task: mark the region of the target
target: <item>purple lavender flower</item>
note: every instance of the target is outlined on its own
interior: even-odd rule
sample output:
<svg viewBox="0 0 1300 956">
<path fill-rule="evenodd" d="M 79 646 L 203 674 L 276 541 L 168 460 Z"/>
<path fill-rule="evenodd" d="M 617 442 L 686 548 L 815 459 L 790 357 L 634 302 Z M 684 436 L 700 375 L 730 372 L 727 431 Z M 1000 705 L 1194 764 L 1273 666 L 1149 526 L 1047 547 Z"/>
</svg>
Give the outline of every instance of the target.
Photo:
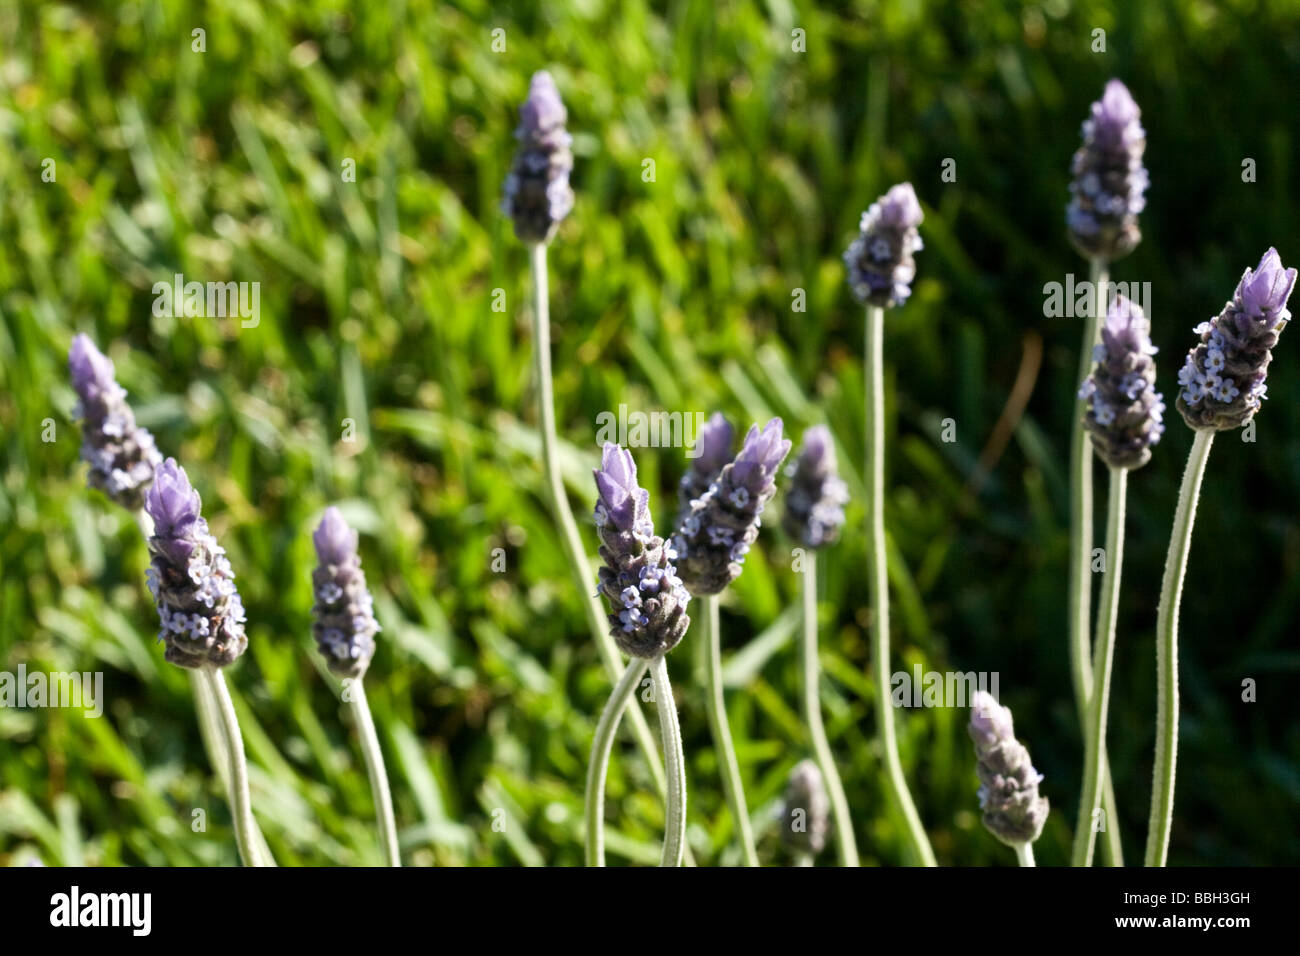
<svg viewBox="0 0 1300 956">
<path fill-rule="evenodd" d="M 1141 111 L 1122 82 L 1113 79 L 1107 83 L 1102 99 L 1092 104 L 1090 117 L 1082 126 L 1083 144 L 1073 157 L 1071 168 L 1073 179 L 1069 187 L 1071 198 L 1067 207 L 1066 220 L 1071 241 L 1083 256 L 1113 261 L 1131 252 L 1142 238 L 1136 219 L 1145 206 L 1145 191 L 1149 184 L 1148 174 L 1142 163 L 1146 134 L 1140 122 Z"/>
<path fill-rule="evenodd" d="M 774 417 L 761 431 L 756 424 L 752 426 L 736 459 L 724 467 L 716 480 L 704 494 L 691 503 L 691 510 L 681 522 L 672 542 L 682 578 L 691 594 L 697 595 L 716 595 L 740 575 L 745 557 L 757 536 L 763 510 L 775 491 L 774 476 L 790 450 L 791 442 L 782 438 L 782 420 Z"/>
<path fill-rule="evenodd" d="M 715 412 L 700 429 L 696 444 L 697 456 L 692 459 L 679 484 L 679 517 L 689 513 L 692 501 L 702 496 L 716 479 L 724 466 L 731 460 L 734 430 L 730 422 L 719 412 Z"/>
<path fill-rule="evenodd" d="M 1010 846 L 1032 843 L 1040 835 L 1049 811 L 1049 801 L 1038 793 L 1038 784 L 1044 779 L 1032 766 L 1029 753 L 1015 738 L 1011 712 L 985 691 L 977 691 L 972 702 L 969 732 L 975 746 L 978 776 L 981 784 L 978 794 L 984 825 L 999 840 Z"/>
<path fill-rule="evenodd" d="M 830 828 L 830 804 L 820 769 L 814 760 L 804 759 L 792 769 L 785 792 L 781 835 L 786 846 L 794 854 L 815 856 L 825 848 Z"/>
<path fill-rule="evenodd" d="M 133 413 L 126 400 L 126 392 L 116 383 L 113 362 L 100 352 L 86 335 L 78 334 L 73 340 L 69 353 L 69 365 L 73 387 L 80 398 L 74 415 L 83 421 L 82 458 L 90 464 L 87 485 L 100 490 L 127 510 L 138 511 L 142 505 L 144 492 L 152 480 L 161 458 L 151 433 L 136 425 Z"/>
<path fill-rule="evenodd" d="M 1269 248 L 1254 271 L 1247 268 L 1232 297 L 1217 317 L 1194 328 L 1202 342 L 1190 350 L 1177 379 L 1181 387 L 1176 406 L 1189 426 L 1200 429 L 1228 429 L 1242 426 L 1254 416 L 1266 395 L 1267 369 L 1279 335 L 1290 319 L 1287 302 L 1296 282 L 1297 270 L 1283 267 L 1276 249 Z"/>
<path fill-rule="evenodd" d="M 372 600 L 358 554 L 358 534 L 344 520 L 337 508 L 330 506 L 325 512 L 321 522 L 312 536 L 319 563 L 313 572 L 313 634 L 330 671 L 340 677 L 358 678 L 364 674 L 375 651 L 374 635 L 381 629 L 374 617 Z"/>
<path fill-rule="evenodd" d="M 817 549 L 834 543 L 845 520 L 844 507 L 848 500 L 847 487 L 837 472 L 837 463 L 832 436 L 827 426 L 818 425 L 806 430 L 803 439 L 803 445 L 795 462 L 785 470 L 791 481 L 786 494 L 783 526 L 787 534 L 809 548 Z"/>
<path fill-rule="evenodd" d="M 609 615 L 611 633 L 621 650 L 630 656 L 648 659 L 663 655 L 679 643 L 690 624 L 685 612 L 690 598 L 671 562 L 672 552 L 655 532 L 648 505 L 648 492 L 638 486 L 635 463 L 629 451 L 607 442 L 604 447 L 601 468 L 593 470 L 599 499 L 595 507 L 595 521 L 602 545 L 598 551 L 605 564 L 598 571 L 599 593 L 604 595 L 615 611 Z"/>
<path fill-rule="evenodd" d="M 528 97 L 520 110 L 521 122 L 515 134 L 520 145 L 504 184 L 503 211 L 513 219 L 517 237 L 523 242 L 549 242 L 559 224 L 570 212 L 575 201 L 568 179 L 573 167 L 572 138 L 565 128 L 567 113 L 553 79 L 546 70 L 533 74 Z"/>
<path fill-rule="evenodd" d="M 1109 310 L 1101 331 L 1102 343 L 1094 348 L 1095 368 L 1079 389 L 1079 397 L 1085 400 L 1084 425 L 1099 456 L 1111 467 L 1132 469 L 1149 462 L 1152 446 L 1158 442 L 1164 430 L 1163 417 L 1165 406 L 1161 395 L 1154 390 L 1155 366 L 1151 358 L 1157 350 L 1151 343 L 1148 320 L 1139 306 L 1119 295 Z"/>
<path fill-rule="evenodd" d="M 211 534 L 200 512 L 201 503 L 184 470 L 170 457 L 157 468 L 152 485 L 145 494 L 144 506 L 154 523 L 154 534 L 148 539 L 152 560 L 146 577 L 160 616 L 159 639 L 166 644 L 165 658 L 172 663 L 192 669 L 227 666 L 241 654 L 247 645 L 244 608 L 234 583 L 234 575 L 224 550 Z"/>
<path fill-rule="evenodd" d="M 903 304 L 911 295 L 911 284 L 915 274 L 914 252 L 924 248 L 917 228 L 923 220 L 923 214 L 911 183 L 902 183 L 894 186 L 862 215 L 859 234 L 844 253 L 850 287 L 859 302 L 887 308 Z"/>
</svg>

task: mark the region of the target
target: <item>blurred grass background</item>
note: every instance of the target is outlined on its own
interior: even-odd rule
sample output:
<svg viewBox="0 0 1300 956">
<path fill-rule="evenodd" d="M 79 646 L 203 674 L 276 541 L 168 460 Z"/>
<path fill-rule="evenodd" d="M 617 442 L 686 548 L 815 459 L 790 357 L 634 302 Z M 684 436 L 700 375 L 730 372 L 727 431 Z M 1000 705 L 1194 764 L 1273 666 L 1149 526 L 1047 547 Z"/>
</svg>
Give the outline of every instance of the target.
<svg viewBox="0 0 1300 956">
<path fill-rule="evenodd" d="M 861 494 L 861 313 L 846 290 L 839 258 L 864 207 L 896 180 L 911 179 L 927 212 L 915 297 L 886 326 L 890 556 L 896 669 L 995 671 L 1054 807 L 1037 855 L 1044 865 L 1067 861 L 1082 758 L 1065 648 L 1066 459 L 1079 324 L 1043 315 L 1043 284 L 1087 273 L 1062 232 L 1068 167 L 1088 106 L 1111 75 L 1124 79 L 1144 109 L 1152 187 L 1140 247 L 1112 277 L 1150 283 L 1161 385 L 1172 408 L 1174 374 L 1196 323 L 1213 315 L 1270 243 L 1296 261 L 1294 95 L 1300 87 L 1300 5 L 1276 0 L 811 3 L 743 0 L 550 4 L 271 2 L 21 3 L 0 8 L 0 670 L 103 670 L 108 705 L 101 720 L 72 711 L 0 709 L 0 863 L 183 864 L 234 862 L 228 810 L 207 769 L 184 675 L 163 662 L 144 579 L 146 551 L 131 518 L 85 487 L 64 360 L 73 333 L 86 330 L 114 359 L 140 420 L 190 471 L 249 608 L 250 651 L 232 671 L 262 828 L 282 864 L 378 863 L 365 767 L 309 642 L 311 528 L 332 501 L 356 524 L 384 632 L 368 683 L 394 787 L 404 855 L 417 865 L 580 863 L 582 782 L 594 723 L 608 691 L 544 505 L 529 357 L 526 256 L 497 209 L 519 105 L 534 69 L 551 68 L 571 113 L 577 204 L 550 253 L 557 401 L 571 492 L 589 545 L 596 416 L 603 409 L 725 411 L 742 425 L 779 413 L 793 435 L 824 419 L 834 430 L 852 491 Z M 1300 332 L 1282 336 L 1254 445 L 1222 436 L 1206 476 L 1182 612 L 1183 731 L 1171 864 L 1300 862 L 1300 731 L 1295 722 L 1300 544 Z M 790 543 L 772 520 L 722 607 L 731 722 L 754 817 L 769 822 L 789 768 L 809 750 L 798 715 Z M 1128 857 L 1140 860 L 1148 808 L 1154 716 L 1153 629 L 1162 563 L 1189 433 L 1175 414 L 1150 466 L 1133 475 L 1110 743 Z M 868 864 L 902 860 L 901 829 L 885 804 L 870 712 L 861 506 L 853 506 L 845 540 L 822 559 L 824 708 Z M 979 826 L 965 710 L 904 712 L 901 748 L 910 784 L 941 863 L 1010 864 L 1014 858 Z M 687 741 L 692 846 L 701 863 L 736 862 L 688 639 L 670 659 Z M 654 862 L 663 818 L 643 764 L 625 742 L 609 777 L 611 862 Z M 260 281 L 261 323 L 152 316 L 152 285 L 180 272 L 190 281 Z M 681 451 L 641 449 L 636 457 L 660 524 L 672 520 Z M 759 827 L 764 860 L 783 860 L 770 822 Z M 1027 407 L 997 428 L 1018 382 Z M 207 834 L 190 832 L 192 808 L 209 811 Z M 1258 681 L 1258 703 L 1241 702 L 1243 679 Z M 1257 161 L 1257 182 L 1242 182 L 1243 159 Z"/>
</svg>

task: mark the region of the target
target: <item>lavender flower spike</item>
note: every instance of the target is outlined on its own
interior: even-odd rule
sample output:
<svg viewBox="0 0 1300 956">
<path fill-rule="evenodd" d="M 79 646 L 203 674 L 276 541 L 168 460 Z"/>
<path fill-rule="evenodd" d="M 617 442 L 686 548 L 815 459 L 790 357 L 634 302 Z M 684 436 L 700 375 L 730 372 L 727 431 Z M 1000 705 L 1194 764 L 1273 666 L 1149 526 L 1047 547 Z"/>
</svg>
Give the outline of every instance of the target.
<svg viewBox="0 0 1300 956">
<path fill-rule="evenodd" d="M 1140 121 L 1141 111 L 1122 82 L 1112 79 L 1108 83 L 1100 100 L 1092 104 L 1090 117 L 1082 126 L 1083 144 L 1073 157 L 1071 168 L 1073 179 L 1069 187 L 1071 198 L 1065 215 L 1071 242 L 1084 257 L 1113 261 L 1131 252 L 1142 238 L 1136 218 L 1145 207 L 1145 192 L 1149 184 L 1148 174 L 1142 163 L 1145 144 L 1145 132 Z"/>
<path fill-rule="evenodd" d="M 786 469 L 792 481 L 787 491 L 783 525 L 786 532 L 807 547 L 817 549 L 834 543 L 845 520 L 844 507 L 848 500 L 847 486 L 838 475 L 836 457 L 831 433 L 825 425 L 817 425 L 805 431 L 802 447 L 796 461 Z"/>
<path fill-rule="evenodd" d="M 374 635 L 381 629 L 374 617 L 372 600 L 358 554 L 358 534 L 345 522 L 337 507 L 327 508 L 320 524 L 312 535 L 319 563 L 313 572 L 313 631 L 319 650 L 331 672 L 342 678 L 358 678 L 364 674 L 375 651 Z"/>
<path fill-rule="evenodd" d="M 894 186 L 862 214 L 859 234 L 844 253 L 849 285 L 860 303 L 887 308 L 901 305 L 909 298 L 915 271 L 914 253 L 924 248 L 917 228 L 923 220 L 923 213 L 911 184 L 905 182 Z"/>
<path fill-rule="evenodd" d="M 69 353 L 69 365 L 73 387 L 80 398 L 75 414 L 84 424 L 81 457 L 91 465 L 87 480 L 88 487 L 97 488 L 127 510 L 134 512 L 141 508 L 145 491 L 162 459 L 151 434 L 136 425 L 133 413 L 126 400 L 126 392 L 116 383 L 113 362 L 102 354 L 86 335 L 78 334 L 73 340 Z"/>
<path fill-rule="evenodd" d="M 598 571 L 598 588 L 616 611 L 608 615 L 612 635 L 621 650 L 630 656 L 649 659 L 664 655 L 679 643 L 691 622 L 685 612 L 690 598 L 671 562 L 672 552 L 655 532 L 648 505 L 648 492 L 637 485 L 636 466 L 629 451 L 607 442 L 602 455 L 602 468 L 593 470 L 599 497 L 595 510 L 595 521 L 602 544 L 598 552 L 605 563 Z"/>
<path fill-rule="evenodd" d="M 1031 843 L 1040 835 L 1049 811 L 1049 801 L 1038 794 L 1038 785 L 1043 778 L 1033 769 L 1028 751 L 1015 739 L 1012 715 L 1009 709 L 998 704 L 991 694 L 978 690 L 973 698 L 969 732 L 975 746 L 978 774 L 981 784 L 978 795 L 985 827 L 1003 843 L 1016 848 Z"/>
<path fill-rule="evenodd" d="M 690 593 L 697 595 L 716 595 L 740 575 L 745 557 L 758 534 L 763 510 L 775 491 L 774 476 L 791 448 L 791 441 L 782 438 L 782 420 L 774 417 L 761 431 L 756 424 L 752 426 L 736 459 L 725 467 L 705 494 L 691 503 L 691 509 L 672 540 L 682 579 Z"/>
<path fill-rule="evenodd" d="M 691 502 L 705 494 L 727 463 L 731 461 L 734 430 L 730 422 L 719 412 L 715 412 L 699 430 L 695 447 L 697 454 L 691 461 L 679 484 L 679 518 L 690 512 Z"/>
<path fill-rule="evenodd" d="M 1101 331 L 1102 343 L 1094 348 L 1095 369 L 1080 388 L 1079 397 L 1086 402 L 1084 425 L 1099 456 L 1111 467 L 1131 469 L 1145 465 L 1150 459 L 1151 447 L 1158 442 L 1164 430 L 1163 417 L 1165 406 L 1160 394 L 1154 390 L 1155 366 L 1151 358 L 1157 350 L 1151 343 L 1148 320 L 1139 306 L 1119 295 L 1109 311 Z"/>
<path fill-rule="evenodd" d="M 1278 337 L 1291 318 L 1286 305 L 1296 283 L 1297 269 L 1284 267 L 1276 250 L 1270 247 L 1254 270 L 1247 269 L 1228 303 L 1217 317 L 1194 328 L 1202 341 L 1189 352 L 1177 379 L 1181 387 L 1176 406 L 1190 428 L 1223 430 L 1242 426 L 1254 416 L 1266 395 L 1267 372 Z"/>
<path fill-rule="evenodd" d="M 815 856 L 823 850 L 826 844 L 830 827 L 830 804 L 820 769 L 813 759 L 803 759 L 792 769 L 785 792 L 781 835 L 784 843 L 792 853 L 801 856 Z"/>
<path fill-rule="evenodd" d="M 567 113 L 553 79 L 546 70 L 533 74 L 528 97 L 520 109 L 521 122 L 515 133 L 519 145 L 511 170 L 505 179 L 502 209 L 514 222 L 516 234 L 521 241 L 533 243 L 550 241 L 559 224 L 573 208 L 574 198 L 568 179 L 573 167 L 572 138 L 565 128 Z"/>
<path fill-rule="evenodd" d="M 157 468 L 153 483 L 145 494 L 144 506 L 154 523 L 154 535 L 148 540 L 152 561 L 146 577 L 157 606 L 161 625 L 159 637 L 166 645 L 165 660 L 190 669 L 227 667 L 247 648 L 244 607 L 234 584 L 234 574 L 224 551 L 209 531 L 207 523 L 200 515 L 201 501 L 183 469 L 170 457 Z"/>
</svg>

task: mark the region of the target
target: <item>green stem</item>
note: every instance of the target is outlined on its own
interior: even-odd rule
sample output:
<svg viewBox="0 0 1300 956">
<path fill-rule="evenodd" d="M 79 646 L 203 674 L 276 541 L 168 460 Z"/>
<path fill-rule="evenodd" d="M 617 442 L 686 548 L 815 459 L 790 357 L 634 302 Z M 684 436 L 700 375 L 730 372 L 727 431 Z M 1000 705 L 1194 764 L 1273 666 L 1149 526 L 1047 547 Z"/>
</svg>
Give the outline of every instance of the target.
<svg viewBox="0 0 1300 956">
<path fill-rule="evenodd" d="M 1176 767 L 1179 707 L 1177 639 L 1180 599 L 1201 483 L 1215 432 L 1211 429 L 1197 429 L 1182 480 L 1164 572 L 1157 616 L 1156 646 L 1158 698 L 1152 797 L 1145 866 L 1165 866 L 1172 824 Z"/>
<path fill-rule="evenodd" d="M 347 687 L 347 695 L 357 729 L 370 782 L 380 836 L 386 864 L 392 867 L 400 867 L 401 863 L 396 826 L 388 778 L 382 753 L 364 687 L 363 678 L 357 678 Z"/>
<path fill-rule="evenodd" d="M 668 781 L 665 818 L 665 836 L 660 866 L 677 867 L 682 865 L 686 843 L 686 782 L 683 743 L 674 697 L 667 670 L 665 656 L 660 655 L 649 662 L 657 708 L 658 708 Z"/>
<path fill-rule="evenodd" d="M 1032 843 L 1024 843 L 1016 846 L 1015 849 L 1019 865 L 1023 867 L 1035 867 L 1036 865 Z"/>
<path fill-rule="evenodd" d="M 1084 401 L 1077 398 L 1072 431 L 1070 457 L 1070 547 L 1068 593 L 1069 619 L 1069 648 L 1072 680 L 1077 711 L 1086 750 L 1089 719 L 1088 711 L 1093 685 L 1091 637 L 1092 555 L 1094 520 L 1093 496 L 1094 454 L 1089 437 L 1083 426 Z M 1084 327 L 1074 388 L 1078 388 L 1091 371 L 1093 347 L 1098 343 L 1101 324 L 1106 311 L 1109 282 L 1108 261 L 1093 258 L 1090 262 L 1089 280 L 1095 293 L 1094 308 L 1083 318 Z M 1109 865 L 1122 867 L 1123 861 L 1118 819 L 1111 775 L 1103 752 L 1100 774 L 1103 782 L 1102 805 L 1105 811 L 1107 827 L 1102 846 L 1104 861 Z"/>
<path fill-rule="evenodd" d="M 705 642 L 705 654 L 708 720 L 727 802 L 734 820 L 746 867 L 755 867 L 759 864 L 739 768 L 726 715 L 722 678 L 718 600 L 717 596 L 700 596 L 695 599 L 699 603 L 701 623 L 705 632 L 699 639 Z"/>
<path fill-rule="evenodd" d="M 835 820 L 836 837 L 840 852 L 841 865 L 854 868 L 860 865 L 848 802 L 836 767 L 823 724 L 819 696 L 818 624 L 817 613 L 817 568 L 816 551 L 808 549 L 804 557 L 803 590 L 803 615 L 801 669 L 804 715 L 814 751 L 829 793 Z"/>
<path fill-rule="evenodd" d="M 865 480 L 869 530 L 869 545 L 867 551 L 869 597 L 875 610 L 871 648 L 871 664 L 875 681 L 874 703 L 885 764 L 887 788 L 893 801 L 904 817 L 908 841 L 915 858 L 925 866 L 936 866 L 933 852 L 907 786 L 898 752 L 890 685 L 890 663 L 889 602 L 884 514 L 884 475 L 883 308 L 869 305 L 866 310 L 866 328 L 864 358 L 866 442 L 867 454 Z"/>
<path fill-rule="evenodd" d="M 255 840 L 256 825 L 253 818 L 248 783 L 247 768 L 241 735 L 235 710 L 221 670 L 216 668 L 200 668 L 198 672 L 217 706 L 229 756 L 229 770 L 231 805 L 237 843 L 241 858 L 246 866 L 274 866 L 274 861 L 260 856 L 257 852 Z"/>
<path fill-rule="evenodd" d="M 547 274 L 547 247 L 543 242 L 530 245 L 530 258 L 533 286 L 533 326 L 535 372 L 539 393 L 539 419 L 548 503 L 560 527 L 560 540 L 579 592 L 583 597 L 588 624 L 610 682 L 616 681 L 622 671 L 621 659 L 616 645 L 609 631 L 608 619 L 593 591 L 596 579 L 581 539 L 564 487 L 558 459 L 550 347 L 550 331 Z M 634 734 L 648 763 L 655 786 L 661 798 L 666 795 L 666 780 L 648 723 L 638 704 L 634 700 L 628 710 Z"/>
<path fill-rule="evenodd" d="M 633 657 L 623 675 L 615 686 L 596 728 L 588 770 L 585 795 L 586 841 L 585 852 L 586 866 L 604 867 L 604 797 L 607 774 L 612 748 L 621 716 L 647 668 L 648 660 Z"/>
<path fill-rule="evenodd" d="M 1109 492 L 1105 552 L 1106 568 L 1099 602 L 1092 670 L 1094 680 L 1089 706 L 1084 773 L 1072 855 L 1072 866 L 1092 866 L 1096 835 L 1094 812 L 1100 809 L 1107 832 L 1113 823 L 1102 804 L 1103 793 L 1106 729 L 1116 621 L 1122 572 L 1126 502 L 1127 468 L 1110 468 L 1109 473 Z"/>
</svg>

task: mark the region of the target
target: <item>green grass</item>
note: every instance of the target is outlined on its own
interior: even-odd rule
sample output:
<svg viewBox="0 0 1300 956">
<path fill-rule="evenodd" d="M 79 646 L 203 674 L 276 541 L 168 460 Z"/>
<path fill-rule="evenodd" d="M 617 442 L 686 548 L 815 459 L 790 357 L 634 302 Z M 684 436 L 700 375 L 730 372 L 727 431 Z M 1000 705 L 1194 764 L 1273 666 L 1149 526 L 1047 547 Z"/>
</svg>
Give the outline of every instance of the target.
<svg viewBox="0 0 1300 956">
<path fill-rule="evenodd" d="M 912 179 L 927 212 L 915 297 L 885 329 L 895 667 L 995 671 L 1055 808 L 1037 851 L 1041 865 L 1066 862 L 1082 764 L 1065 640 L 1066 457 L 1078 324 L 1042 316 L 1042 284 L 1087 271 L 1062 234 L 1068 163 L 1089 103 L 1116 74 L 1144 106 L 1152 186 L 1142 245 L 1113 278 L 1151 282 L 1160 379 L 1168 400 L 1193 325 L 1214 313 L 1268 245 L 1300 259 L 1290 191 L 1300 172 L 1289 118 L 1300 79 L 1300 10 L 1293 2 L 857 2 L 840 12 L 795 2 L 581 2 L 513 13 L 490 3 L 23 3 L 0 8 L 0 670 L 103 670 L 108 703 L 99 721 L 71 711 L 0 709 L 0 861 L 105 864 L 233 863 L 228 811 L 206 767 L 184 675 L 163 661 L 144 580 L 146 550 L 131 519 L 85 486 L 64 359 L 73 333 L 87 331 L 115 360 L 141 422 L 186 466 L 235 568 L 250 620 L 250 650 L 230 673 L 249 750 L 256 813 L 281 864 L 378 863 L 366 773 L 335 690 L 310 648 L 310 527 L 333 501 L 357 527 L 383 633 L 368 681 L 409 863 L 570 865 L 582 861 L 582 787 L 591 734 L 608 689 L 545 509 L 529 364 L 526 255 L 497 209 L 517 112 L 532 70 L 550 67 L 570 109 L 578 203 L 550 252 L 557 407 L 574 510 L 589 515 L 597 413 L 615 408 L 724 411 L 743 425 L 779 413 L 793 435 L 822 420 L 834 430 L 855 503 L 845 540 L 821 560 L 826 719 L 869 865 L 902 859 L 901 824 L 886 811 L 871 720 L 863 555 L 861 317 L 838 262 L 863 207 L 896 180 Z M 1255 445 L 1223 439 L 1206 476 L 1183 608 L 1184 702 L 1172 863 L 1295 863 L 1300 857 L 1300 736 L 1290 715 L 1300 664 L 1291 623 L 1300 605 L 1300 332 L 1282 336 Z M 773 519 L 722 607 L 731 721 L 752 811 L 767 821 L 790 768 L 809 751 L 798 716 L 790 546 Z M 1151 465 L 1133 476 L 1109 746 L 1130 858 L 1145 839 L 1154 715 L 1153 626 L 1160 571 L 1189 433 L 1175 417 Z M 941 863 L 1013 863 L 979 824 L 964 710 L 902 713 L 902 761 Z M 670 660 L 686 737 L 692 847 L 701 863 L 736 862 L 688 638 Z M 609 775 L 611 863 L 655 861 L 663 816 L 643 765 L 625 741 Z M 152 316 L 152 285 L 179 272 L 196 281 L 260 281 L 261 324 Z M 965 490 L 1033 342 L 1044 346 L 1030 404 L 977 496 Z M 671 521 L 683 457 L 673 449 L 635 453 L 659 523 Z M 764 825 L 760 855 L 781 860 L 773 827 Z M 1244 678 L 1258 681 L 1258 703 L 1240 702 Z M 1241 182 L 1242 158 L 1256 159 L 1258 182 Z M 207 832 L 191 832 L 194 808 L 208 811 Z M 1107 30 L 1107 53 L 1090 51 L 1096 27 Z M 806 30 L 806 53 L 791 51 L 792 29 Z M 791 312 L 793 289 L 806 290 L 807 312 Z M 203 28 L 207 52 L 191 52 L 191 30 Z M 957 182 L 940 181 L 944 159 L 956 160 Z"/>
</svg>

